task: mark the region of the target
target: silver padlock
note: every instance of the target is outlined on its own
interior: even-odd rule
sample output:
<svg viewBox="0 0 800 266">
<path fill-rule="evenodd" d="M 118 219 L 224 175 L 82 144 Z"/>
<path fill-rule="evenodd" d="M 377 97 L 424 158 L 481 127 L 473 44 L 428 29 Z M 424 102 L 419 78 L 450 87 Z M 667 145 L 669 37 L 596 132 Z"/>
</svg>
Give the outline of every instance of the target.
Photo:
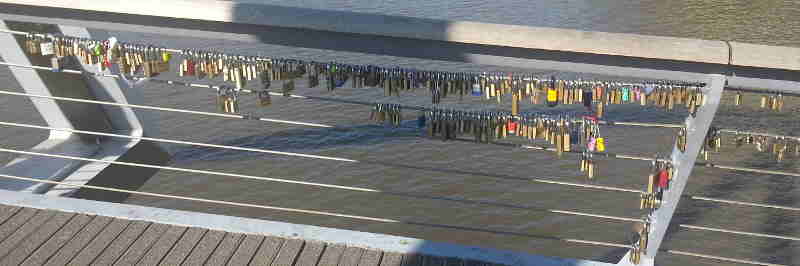
<svg viewBox="0 0 800 266">
<path fill-rule="evenodd" d="M 55 56 L 51 58 L 51 70 L 54 72 L 60 72 L 63 70 L 65 61 L 65 57 L 61 56 L 62 57 Z"/>
</svg>

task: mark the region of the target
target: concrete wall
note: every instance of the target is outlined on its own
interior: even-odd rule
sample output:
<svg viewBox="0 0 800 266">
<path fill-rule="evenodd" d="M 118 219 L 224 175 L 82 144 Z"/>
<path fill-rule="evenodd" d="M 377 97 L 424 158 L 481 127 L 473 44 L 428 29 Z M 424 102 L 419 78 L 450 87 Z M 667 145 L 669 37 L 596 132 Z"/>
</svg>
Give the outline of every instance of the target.
<svg viewBox="0 0 800 266">
<path fill-rule="evenodd" d="M 575 52 L 720 64 L 729 64 L 729 47 L 724 41 L 717 41 L 643 35 L 597 32 L 550 28 L 457 21 L 450 21 L 368 14 L 271 6 L 255 1 L 229 1 L 143 0 L 137 1 L 79 0 L 46 1 L 42 0 L 12 0 L 5 3 L 53 7 L 130 14 L 226 22 L 282 27 L 301 28 L 326 31 L 387 36 L 405 38 L 535 49 Z M 764 67 L 793 70 L 800 70 L 800 48 L 784 47 L 778 50 L 770 46 L 736 43 L 732 63 L 736 65 Z M 177 12 L 181 10 L 193 10 L 193 12 Z"/>
<path fill-rule="evenodd" d="M 139 1 L 109 0 L 71 0 L 55 1 L 33 0 L 8 0 L 0 5 L 0 18 L 45 21 L 49 23 L 68 24 L 135 32 L 168 32 L 172 35 L 227 39 L 250 42 L 259 42 L 290 46 L 464 62 L 480 64 L 558 70 L 652 79 L 667 79 L 697 81 L 706 79 L 703 74 L 724 74 L 737 77 L 728 81 L 731 86 L 800 91 L 800 48 L 780 47 L 721 41 L 638 35 L 459 21 L 450 21 L 268 5 L 252 0 L 215 1 L 201 0 L 143 0 Z"/>
</svg>

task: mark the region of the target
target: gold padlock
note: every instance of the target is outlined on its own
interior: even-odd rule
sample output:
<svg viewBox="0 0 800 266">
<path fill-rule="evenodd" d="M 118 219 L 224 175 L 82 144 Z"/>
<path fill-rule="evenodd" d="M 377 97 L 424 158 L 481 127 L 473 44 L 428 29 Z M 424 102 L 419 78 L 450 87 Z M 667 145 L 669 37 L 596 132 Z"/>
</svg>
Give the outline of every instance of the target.
<svg viewBox="0 0 800 266">
<path fill-rule="evenodd" d="M 221 112 L 227 112 L 227 100 L 226 89 L 224 88 L 217 88 L 217 105 Z"/>
<path fill-rule="evenodd" d="M 735 105 L 738 106 L 742 104 L 742 100 L 743 96 L 741 92 L 737 92 L 735 96 Z"/>
<path fill-rule="evenodd" d="M 239 104 L 238 97 L 235 92 L 231 92 L 228 97 L 228 101 L 227 102 L 228 106 L 227 108 L 227 112 L 232 113 L 238 113 L 239 109 Z"/>
</svg>

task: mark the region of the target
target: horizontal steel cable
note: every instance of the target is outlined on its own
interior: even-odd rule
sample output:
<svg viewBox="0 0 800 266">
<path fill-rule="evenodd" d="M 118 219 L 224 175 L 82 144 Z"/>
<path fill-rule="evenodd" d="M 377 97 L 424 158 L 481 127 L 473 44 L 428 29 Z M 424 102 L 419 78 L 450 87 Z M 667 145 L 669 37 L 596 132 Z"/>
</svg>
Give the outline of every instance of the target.
<svg viewBox="0 0 800 266">
<path fill-rule="evenodd" d="M 444 228 L 465 231 L 481 232 L 510 235 L 535 238 L 561 241 L 566 242 L 613 247 L 624 248 L 630 248 L 630 245 L 607 242 L 594 241 L 566 238 L 561 238 L 549 236 L 541 236 L 523 233 L 459 226 L 426 223 L 420 222 L 352 215 L 321 211 L 317 211 L 301 209 L 270 206 L 227 201 L 206 199 L 194 197 L 181 196 L 128 190 L 96 186 L 88 185 L 80 185 L 40 179 L 10 175 L 0 174 L 2 178 L 12 179 L 49 184 L 108 191 L 163 198 L 176 199 L 232 206 L 255 208 L 307 214 L 337 217 L 376 222 L 405 224 L 423 226 Z"/>
<path fill-rule="evenodd" d="M 729 204 L 746 206 L 757 207 L 770 208 L 786 210 L 795 211 L 800 211 L 800 208 L 768 204 L 755 203 L 739 201 L 728 200 L 713 198 L 698 196 L 685 195 L 683 196 L 688 197 L 694 200 L 705 201 L 715 202 L 720 203 L 725 203 Z"/>
<path fill-rule="evenodd" d="M 657 158 L 630 155 L 618 154 L 606 152 L 591 152 L 591 154 L 600 156 L 605 157 L 621 159 L 637 160 L 644 161 L 652 161 Z M 554 148 L 547 147 L 543 146 L 531 145 L 526 145 L 518 145 L 518 147 L 526 149 L 538 150 L 543 151 L 557 152 L 558 151 Z M 584 151 L 564 151 L 564 153 L 573 153 L 580 154 Z M 671 162 L 671 160 L 663 159 L 658 159 L 658 161 L 667 162 Z"/>
<path fill-rule="evenodd" d="M 768 90 L 750 89 L 746 88 L 732 87 L 725 87 L 725 90 L 734 91 L 753 93 L 762 94 L 777 94 L 779 93 L 785 96 L 800 96 L 800 93 L 795 92 L 791 91 Z"/>
<path fill-rule="evenodd" d="M 741 235 L 761 237 L 770 238 L 781 239 L 785 240 L 800 241 L 800 238 L 796 237 L 785 236 L 768 234 L 756 233 L 724 229 L 707 227 L 703 226 L 699 226 L 682 224 L 678 226 L 680 227 L 687 228 L 697 230 L 710 231 L 727 233 Z"/>
<path fill-rule="evenodd" d="M 41 95 L 15 92 L 0 90 L 0 94 L 31 97 L 57 100 L 96 104 L 114 106 L 142 109 L 173 112 L 195 114 L 218 117 L 229 118 L 236 118 L 252 120 L 256 120 L 279 123 L 299 125 L 326 128 L 333 128 L 334 126 L 315 123 L 301 122 L 285 120 L 266 118 L 245 114 L 244 115 L 196 111 L 184 109 L 169 108 L 152 106 L 111 102 L 74 98 L 53 96 Z"/>
<path fill-rule="evenodd" d="M 794 173 L 782 171 L 768 170 L 756 169 L 741 167 L 731 166 L 719 165 L 709 162 L 697 162 L 696 165 L 698 165 L 710 168 L 714 168 L 730 170 L 746 172 L 759 173 L 765 174 L 780 175 L 791 176 L 796 177 L 800 177 L 800 173 Z"/>
<path fill-rule="evenodd" d="M 685 125 L 677 124 L 657 123 L 635 122 L 627 122 L 611 121 L 601 120 L 597 122 L 601 123 L 599 124 L 614 125 L 635 126 L 642 127 L 653 127 L 674 128 L 683 128 L 684 126 Z"/>
<path fill-rule="evenodd" d="M 686 256 L 703 258 L 724 261 L 728 262 L 732 262 L 746 264 L 768 266 L 789 266 L 791 265 L 778 264 L 759 262 L 751 260 L 747 260 L 716 256 L 703 254 L 690 252 L 673 250 L 667 249 L 660 250 L 660 251 L 669 253 L 674 254 Z"/>
<path fill-rule="evenodd" d="M 800 140 L 800 137 L 781 135 L 766 133 L 747 131 L 738 130 L 732 129 L 719 129 L 720 132 L 725 133 L 734 134 L 753 135 L 770 137 L 779 138 L 785 138 L 789 139 Z"/>
<path fill-rule="evenodd" d="M 113 137 L 129 139 L 134 139 L 151 141 L 199 146 L 246 151 L 258 152 L 261 149 L 244 148 L 233 146 L 209 144 L 194 142 L 182 141 L 165 139 L 148 137 L 141 137 L 126 135 L 80 130 L 65 128 L 60 128 L 45 126 L 39 126 L 35 125 L 0 121 L 0 125 L 22 127 L 69 132 L 73 133 Z M 537 178 L 530 178 L 524 180 L 541 183 L 554 184 L 577 187 L 589 188 L 601 190 L 638 193 L 644 193 L 639 190 L 605 186 L 574 183 L 569 182 L 557 181 L 549 179 Z"/>
<path fill-rule="evenodd" d="M 70 156 L 14 150 L 10 149 L 0 148 L 0 152 L 5 152 L 28 155 L 50 157 L 74 160 L 122 165 L 155 169 L 194 173 L 231 177 L 264 181 L 296 184 L 363 192 L 377 193 L 409 197 L 449 201 L 498 207 L 542 211 L 554 213 L 588 217 L 600 218 L 612 220 L 632 222 L 639 222 L 643 219 L 594 214 L 567 210 L 563 210 L 532 206 L 522 205 L 456 198 L 423 195 L 405 192 L 386 191 L 382 190 L 349 186 L 344 186 L 301 181 L 297 181 L 286 179 L 255 176 L 212 171 L 191 169 L 163 166 L 115 161 L 94 159 Z M 541 182 L 554 184 L 565 185 L 565 182 Z M 9 124 L 4 122 L 0 122 L 0 124 Z M 573 184 L 577 186 L 581 186 L 581 184 Z"/>
</svg>

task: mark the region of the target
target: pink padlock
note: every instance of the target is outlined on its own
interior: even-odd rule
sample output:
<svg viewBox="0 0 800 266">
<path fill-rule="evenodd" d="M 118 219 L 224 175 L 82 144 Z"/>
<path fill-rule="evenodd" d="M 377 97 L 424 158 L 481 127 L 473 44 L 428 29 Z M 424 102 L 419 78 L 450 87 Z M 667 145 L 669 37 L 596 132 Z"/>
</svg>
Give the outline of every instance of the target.
<svg viewBox="0 0 800 266">
<path fill-rule="evenodd" d="M 596 139 L 595 137 L 591 137 L 587 144 L 587 149 L 588 147 L 589 151 L 593 152 L 595 151 L 596 143 Z"/>
</svg>

